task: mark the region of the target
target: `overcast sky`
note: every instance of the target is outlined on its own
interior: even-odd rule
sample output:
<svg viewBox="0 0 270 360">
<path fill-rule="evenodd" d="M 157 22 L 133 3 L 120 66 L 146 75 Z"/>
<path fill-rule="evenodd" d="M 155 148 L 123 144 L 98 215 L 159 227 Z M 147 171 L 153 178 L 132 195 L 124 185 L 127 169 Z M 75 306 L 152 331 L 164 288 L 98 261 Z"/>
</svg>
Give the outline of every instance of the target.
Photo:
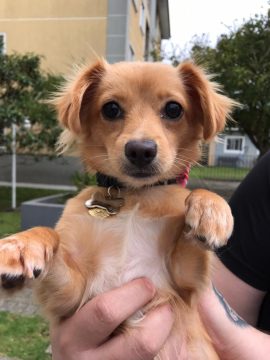
<svg viewBox="0 0 270 360">
<path fill-rule="evenodd" d="M 202 35 L 203 33 L 207 34 L 212 45 L 215 45 L 217 39 L 220 34 L 228 32 L 227 26 L 238 26 L 243 23 L 243 19 L 248 19 L 256 13 L 265 13 L 270 6 L 268 4 L 268 0 L 186 0 L 169 0 L 170 11 L 171 37 L 174 43 L 178 44 L 182 47 L 191 40 L 194 35 Z"/>
</svg>

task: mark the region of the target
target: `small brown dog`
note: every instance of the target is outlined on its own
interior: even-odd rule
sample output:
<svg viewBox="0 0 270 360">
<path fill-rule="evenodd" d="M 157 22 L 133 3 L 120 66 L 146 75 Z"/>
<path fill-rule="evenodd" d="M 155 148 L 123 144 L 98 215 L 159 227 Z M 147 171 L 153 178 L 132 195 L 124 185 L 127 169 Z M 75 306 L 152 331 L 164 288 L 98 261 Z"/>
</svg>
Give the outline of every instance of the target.
<svg viewBox="0 0 270 360">
<path fill-rule="evenodd" d="M 209 284 L 209 273 L 211 253 L 209 249 L 225 244 L 232 231 L 233 221 L 229 207 L 222 198 L 205 190 L 188 191 L 177 184 L 176 178 L 200 158 L 200 141 L 211 139 L 222 129 L 234 105 L 233 101 L 218 93 L 218 87 L 207 78 L 202 69 L 190 63 L 184 63 L 176 68 L 160 63 L 118 63 L 111 66 L 103 60 L 80 71 L 56 99 L 60 122 L 65 128 L 60 141 L 64 149 L 76 145 L 87 169 L 98 173 L 99 186 L 86 188 L 77 196 L 69 201 L 55 230 L 39 227 L 22 232 L 1 240 L 0 251 L 0 270 L 3 282 L 21 277 L 30 278 L 39 277 L 35 284 L 41 305 L 52 321 L 57 321 L 71 315 L 93 297 L 138 277 L 149 277 L 158 289 L 155 298 L 147 307 L 123 324 L 121 331 L 137 325 L 145 312 L 163 303 L 170 303 L 175 315 L 174 332 L 183 332 L 187 338 L 188 359 L 205 360 L 219 359 L 199 318 L 197 307 L 198 294 Z M 167 351 L 163 349 L 158 356 L 165 359 Z"/>
</svg>

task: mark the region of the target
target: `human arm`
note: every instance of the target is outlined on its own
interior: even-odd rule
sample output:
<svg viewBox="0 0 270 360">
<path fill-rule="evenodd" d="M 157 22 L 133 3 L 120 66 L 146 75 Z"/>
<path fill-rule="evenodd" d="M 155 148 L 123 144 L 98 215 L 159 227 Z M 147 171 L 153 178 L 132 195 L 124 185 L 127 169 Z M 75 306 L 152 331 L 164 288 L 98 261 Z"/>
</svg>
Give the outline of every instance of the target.
<svg viewBox="0 0 270 360">
<path fill-rule="evenodd" d="M 233 308 L 250 324 L 258 326 L 266 331 L 270 331 L 270 287 L 269 289 L 270 269 L 269 258 L 270 244 L 269 240 L 270 234 L 270 208 L 269 204 L 270 190 L 270 151 L 262 157 L 243 181 L 238 187 L 230 200 L 230 204 L 234 218 L 234 231 L 226 246 L 217 250 L 218 258 L 221 261 L 215 261 L 213 276 L 213 281 Z"/>
<path fill-rule="evenodd" d="M 213 270 L 212 281 L 215 286 L 222 294 L 230 305 L 237 313 L 240 316 L 249 324 L 253 326 L 257 325 L 260 308 L 266 292 L 258 289 L 248 284 L 242 280 L 238 277 L 232 272 L 216 257 L 214 259 L 213 266 L 214 272 Z"/>
<path fill-rule="evenodd" d="M 111 338 L 111 333 L 125 320 L 135 312 L 140 309 L 154 297 L 155 290 L 152 284 L 146 279 L 137 279 L 127 284 L 122 287 L 103 294 L 96 297 L 88 303 L 73 316 L 60 324 L 51 328 L 51 336 L 53 360 L 89 360 L 93 359 L 98 360 L 111 359 L 124 360 L 144 360 L 153 359 L 166 341 L 170 333 L 174 319 L 168 306 L 163 306 L 147 314 L 140 324 L 140 327 L 132 329 L 129 333 L 117 335 Z"/>
<path fill-rule="evenodd" d="M 263 299 L 269 290 L 270 269 L 269 264 L 269 241 L 270 229 L 269 225 L 270 217 L 269 197 L 270 193 L 270 152 L 268 152 L 257 164 L 240 185 L 231 199 L 230 203 L 235 221 L 235 228 L 227 246 L 218 250 L 218 255 L 221 260 L 215 259 L 213 275 L 212 279 L 214 284 L 224 296 L 232 308 L 251 325 L 256 326 Z M 251 326 L 243 328 L 229 326 L 223 329 L 218 327 L 223 325 L 224 315 L 219 318 L 214 310 L 220 308 L 221 305 L 214 307 L 219 303 L 213 300 L 213 292 L 208 292 L 202 300 L 205 323 L 211 328 L 215 330 L 213 335 L 228 350 L 232 343 L 236 342 L 236 348 L 240 353 L 235 355 L 234 359 L 262 359 L 269 358 L 270 351 L 269 347 L 270 337 Z M 259 319 L 264 321 L 263 328 L 270 331 L 270 321 L 266 314 Z M 243 337 L 244 344 L 240 341 Z"/>
<path fill-rule="evenodd" d="M 270 336 L 249 325 L 233 311 L 222 295 L 214 288 L 209 288 L 203 295 L 200 300 L 200 315 L 207 330 L 219 355 L 222 360 L 268 360 L 270 352 Z"/>
</svg>

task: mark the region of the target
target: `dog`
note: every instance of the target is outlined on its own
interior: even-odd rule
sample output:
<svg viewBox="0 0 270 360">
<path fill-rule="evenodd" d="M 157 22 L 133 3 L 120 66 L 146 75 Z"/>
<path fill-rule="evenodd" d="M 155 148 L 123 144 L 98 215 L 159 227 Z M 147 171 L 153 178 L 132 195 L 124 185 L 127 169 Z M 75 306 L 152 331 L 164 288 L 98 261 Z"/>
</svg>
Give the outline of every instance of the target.
<svg viewBox="0 0 270 360">
<path fill-rule="evenodd" d="M 229 206 L 221 197 L 206 190 L 198 189 L 190 191 L 178 184 L 179 174 L 184 174 L 201 158 L 201 141 L 208 141 L 223 129 L 235 105 L 234 101 L 221 94 L 218 85 L 211 81 L 203 69 L 190 62 L 185 62 L 176 67 L 161 63 L 125 62 L 109 65 L 104 59 L 81 69 L 73 79 L 69 81 L 54 101 L 60 122 L 64 129 L 59 141 L 62 153 L 71 148 L 76 148 L 87 170 L 97 173 L 98 186 L 88 187 L 68 201 L 61 218 L 54 229 L 38 227 L 7 237 L 0 242 L 0 270 L 3 286 L 19 278 L 36 278 L 34 285 L 40 304 L 51 322 L 56 322 L 70 316 L 92 298 L 138 277 L 148 277 L 158 289 L 154 300 L 124 323 L 119 332 L 138 325 L 140 320 L 146 312 L 164 303 L 170 304 L 175 316 L 173 332 L 184 332 L 187 342 L 188 359 L 212 360 L 219 359 L 200 319 L 197 306 L 199 295 L 210 283 L 211 249 L 224 245 L 231 234 L 233 227 L 233 220 Z M 156 358 L 166 359 L 166 353 L 163 348 Z"/>
</svg>

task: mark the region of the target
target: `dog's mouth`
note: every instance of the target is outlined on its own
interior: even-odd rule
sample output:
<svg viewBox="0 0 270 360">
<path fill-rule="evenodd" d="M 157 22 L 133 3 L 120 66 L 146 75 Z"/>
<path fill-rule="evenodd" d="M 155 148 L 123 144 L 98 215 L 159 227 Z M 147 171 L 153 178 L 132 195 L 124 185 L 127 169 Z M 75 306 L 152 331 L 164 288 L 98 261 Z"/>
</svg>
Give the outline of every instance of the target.
<svg viewBox="0 0 270 360">
<path fill-rule="evenodd" d="M 125 165 L 122 170 L 124 174 L 132 178 L 139 179 L 148 179 L 156 177 L 160 174 L 157 168 L 154 166 L 153 165 L 144 167 L 143 168 L 139 168 L 135 166 L 129 165 Z"/>
</svg>

